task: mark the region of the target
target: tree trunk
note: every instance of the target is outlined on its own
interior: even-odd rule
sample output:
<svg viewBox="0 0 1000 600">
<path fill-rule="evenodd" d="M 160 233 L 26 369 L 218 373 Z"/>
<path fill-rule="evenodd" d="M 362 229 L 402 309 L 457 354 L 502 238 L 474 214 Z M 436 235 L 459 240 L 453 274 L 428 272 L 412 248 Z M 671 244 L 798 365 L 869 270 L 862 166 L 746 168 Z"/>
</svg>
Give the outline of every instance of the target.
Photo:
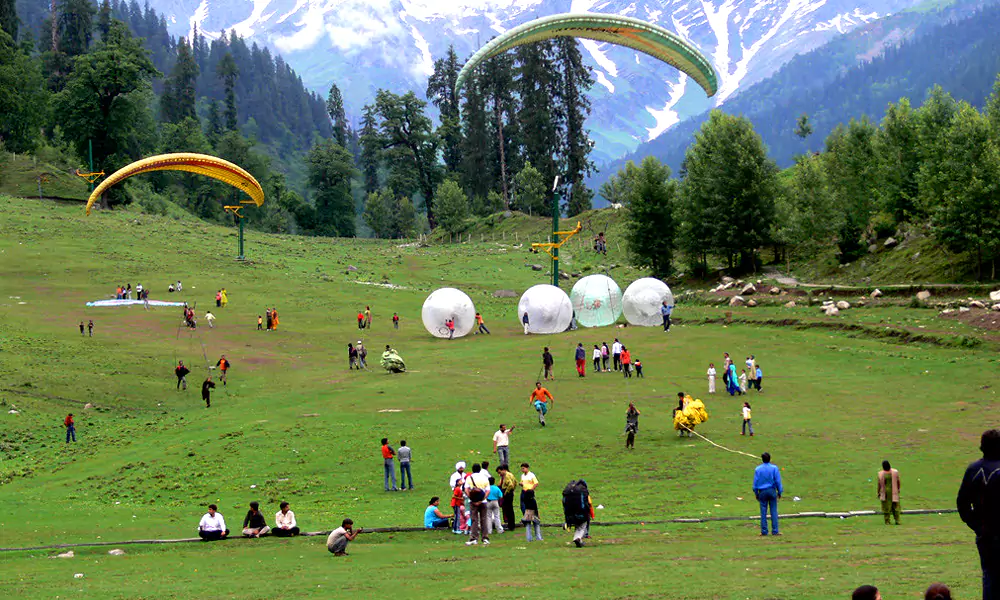
<svg viewBox="0 0 1000 600">
<path fill-rule="evenodd" d="M 501 177 L 502 195 L 506 211 L 510 209 L 509 202 L 505 156 L 505 143 L 503 133 L 502 113 L 500 109 L 500 104 L 498 96 L 494 96 L 494 102 L 497 122 L 501 172 Z"/>
</svg>

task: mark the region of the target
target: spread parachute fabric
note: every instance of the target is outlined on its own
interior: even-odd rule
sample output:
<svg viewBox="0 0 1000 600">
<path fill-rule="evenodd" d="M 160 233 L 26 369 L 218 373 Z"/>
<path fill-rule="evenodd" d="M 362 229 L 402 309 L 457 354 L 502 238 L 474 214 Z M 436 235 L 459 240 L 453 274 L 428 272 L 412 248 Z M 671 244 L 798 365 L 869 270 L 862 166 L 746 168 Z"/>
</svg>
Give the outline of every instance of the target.
<svg viewBox="0 0 1000 600">
<path fill-rule="evenodd" d="M 689 395 L 685 399 L 683 410 L 675 410 L 673 422 L 675 430 L 683 430 L 694 429 L 697 425 L 707 421 L 708 417 L 707 410 L 702 400 L 698 399 L 692 399 Z"/>
<path fill-rule="evenodd" d="M 241 167 L 220 158 L 197 153 L 173 153 L 149 157 L 132 163 L 120 169 L 108 177 L 97 186 L 91 194 L 86 205 L 86 212 L 89 216 L 93 204 L 107 189 L 132 176 L 155 171 L 185 171 L 210 177 L 242 190 L 259 207 L 264 203 L 264 192 L 257 180 Z"/>
<path fill-rule="evenodd" d="M 395 350 L 391 349 L 383 352 L 380 363 L 383 368 L 392 373 L 400 373 L 405 372 L 405 364 L 402 358 L 397 354 Z"/>
<path fill-rule="evenodd" d="M 718 90 L 718 76 L 710 62 L 698 49 L 680 36 L 657 25 L 627 16 L 590 13 L 564 13 L 540 18 L 511 29 L 490 41 L 474 54 L 463 67 L 456 81 L 456 92 L 461 89 L 467 79 L 479 64 L 517 46 L 557 37 L 569 37 L 590 39 L 626 47 L 649 55 L 674 67 L 690 76 L 711 98 Z"/>
</svg>

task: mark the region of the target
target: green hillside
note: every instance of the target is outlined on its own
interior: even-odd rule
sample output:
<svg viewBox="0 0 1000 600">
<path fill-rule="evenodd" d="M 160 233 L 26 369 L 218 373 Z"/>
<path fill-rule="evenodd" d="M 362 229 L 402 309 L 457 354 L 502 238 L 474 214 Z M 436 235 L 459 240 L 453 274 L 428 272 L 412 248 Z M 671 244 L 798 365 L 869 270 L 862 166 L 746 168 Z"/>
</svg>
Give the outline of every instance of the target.
<svg viewBox="0 0 1000 600">
<path fill-rule="evenodd" d="M 757 509 L 749 490 L 755 454 L 768 449 L 784 471 L 783 513 L 874 509 L 874 472 L 887 457 L 905 476 L 904 508 L 950 508 L 962 469 L 977 453 L 978 435 L 996 409 L 992 345 L 970 350 L 920 342 L 905 344 L 837 328 L 859 323 L 879 330 L 895 323 L 942 338 L 970 330 L 929 310 L 879 306 L 821 318 L 814 308 L 735 308 L 678 304 L 679 325 L 668 335 L 656 328 L 597 329 L 540 337 L 522 335 L 516 314 L 517 298 L 493 298 L 493 292 L 547 281 L 507 241 L 425 244 L 249 234 L 246 263 L 234 262 L 235 230 L 184 217 L 158 217 L 127 209 L 84 216 L 80 206 L 0 196 L 0 403 L 0 504 L 0 548 L 192 536 L 206 503 L 216 502 L 235 531 L 250 500 L 259 500 L 270 522 L 279 500 L 289 500 L 304 530 L 328 531 L 348 515 L 362 528 L 418 525 L 430 495 L 448 497 L 447 478 L 457 460 L 486 460 L 497 423 L 513 424 L 512 461 L 528 461 L 542 482 L 538 497 L 543 523 L 558 524 L 561 487 L 570 479 L 587 478 L 600 522 L 632 523 L 595 527 L 588 547 L 576 550 L 560 528 L 545 528 L 545 542 L 526 544 L 521 530 L 494 536 L 490 547 L 466 548 L 461 537 L 441 532 L 364 534 L 351 546 L 349 559 L 333 559 L 317 537 L 158 546 L 124 545 L 125 556 L 107 556 L 108 547 L 75 548 L 75 558 L 49 559 L 57 550 L 4 552 L 0 587 L 22 597 L 328 597 L 331 592 L 405 598 L 459 598 L 475 592 L 565 599 L 614 584 L 616 596 L 692 598 L 722 597 L 842 598 L 861 582 L 876 582 L 887 597 L 912 597 L 932 581 L 946 581 L 961 598 L 974 596 L 980 582 L 972 536 L 954 514 L 905 516 L 903 528 L 885 528 L 878 517 L 782 520 L 783 538 L 759 539 L 754 520 L 662 524 L 671 518 L 750 517 Z M 739 399 L 704 395 L 706 363 L 720 362 L 723 350 L 739 358 L 754 352 L 765 371 L 764 393 L 752 395 L 756 438 L 739 436 Z M 421 305 L 429 290 L 449 285 L 468 291 L 493 333 L 450 341 L 431 339 L 419 324 Z M 216 328 L 183 329 L 178 308 L 86 308 L 85 302 L 108 297 L 117 283 L 144 284 L 156 299 L 182 299 L 217 313 Z M 645 379 L 572 371 L 572 349 L 617 337 L 645 364 Z M 385 493 L 382 487 L 380 437 L 406 439 L 414 450 L 415 492 Z M 670 416 L 679 389 L 704 398 L 711 418 L 696 431 L 733 452 L 675 435 Z M 556 355 L 555 404 L 543 429 L 526 403 L 544 344 Z M 233 363 L 228 386 L 216 388 L 210 410 L 200 400 L 197 387 L 221 353 Z M 643 412 L 637 448 L 623 451 L 623 415 L 630 400 Z M 377 350 L 391 343 L 407 361 L 408 374 L 392 376 L 377 367 Z M 347 371 L 345 345 L 361 338 L 371 350 L 369 371 Z M 256 317 L 270 306 L 281 311 L 278 332 L 256 332 Z M 193 367 L 187 392 L 176 391 L 172 370 L 178 359 Z M 78 442 L 64 444 L 62 421 L 68 411 L 77 415 Z M 373 309 L 373 328 L 359 332 L 353 316 L 367 304 Z M 79 335 L 78 322 L 94 319 L 94 338 Z M 216 310 L 211 299 L 224 286 L 229 305 Z M 246 583 L 275 572 L 288 577 L 253 586 Z M 185 292 L 168 296 L 166 285 L 180 278 Z M 781 326 L 793 319 L 820 324 L 814 327 Z M 615 273 L 622 286 L 642 273 Z M 402 317 L 398 332 L 388 323 L 394 311 Z"/>
</svg>

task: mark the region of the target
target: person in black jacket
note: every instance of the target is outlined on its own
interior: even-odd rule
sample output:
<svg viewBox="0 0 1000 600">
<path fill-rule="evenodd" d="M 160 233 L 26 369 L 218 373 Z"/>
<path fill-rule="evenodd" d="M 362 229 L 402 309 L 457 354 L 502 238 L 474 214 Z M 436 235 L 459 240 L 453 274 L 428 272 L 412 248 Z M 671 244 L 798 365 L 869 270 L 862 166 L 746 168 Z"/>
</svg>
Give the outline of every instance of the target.
<svg viewBox="0 0 1000 600">
<path fill-rule="evenodd" d="M 966 470 L 957 497 L 957 506 L 961 520 L 976 533 L 976 543 L 980 556 L 982 574 L 983 600 L 1000 600 L 1000 430 L 993 429 L 982 433 L 980 449 L 984 457 L 970 464 Z"/>
<path fill-rule="evenodd" d="M 247 537 L 256 538 L 266 535 L 270 532 L 270 527 L 266 525 L 265 519 L 259 508 L 259 503 L 255 501 L 250 503 L 250 508 L 243 522 L 243 535 Z"/>
<path fill-rule="evenodd" d="M 186 390 L 186 375 L 190 373 L 190 370 L 184 366 L 183 361 L 179 361 L 178 365 L 175 369 L 175 374 L 177 378 L 177 389 L 182 389 Z"/>
<path fill-rule="evenodd" d="M 210 376 L 203 382 L 202 389 L 202 398 L 206 403 L 206 407 L 210 407 L 210 398 L 211 392 L 210 390 L 215 388 L 215 385 Z"/>
</svg>

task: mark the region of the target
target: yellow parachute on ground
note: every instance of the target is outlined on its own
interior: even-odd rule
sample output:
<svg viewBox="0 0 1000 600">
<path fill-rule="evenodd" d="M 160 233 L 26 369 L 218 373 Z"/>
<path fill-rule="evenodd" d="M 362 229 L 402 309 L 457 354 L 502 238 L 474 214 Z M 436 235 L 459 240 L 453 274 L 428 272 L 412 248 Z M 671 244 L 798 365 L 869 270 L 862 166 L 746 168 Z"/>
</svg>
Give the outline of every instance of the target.
<svg viewBox="0 0 1000 600">
<path fill-rule="evenodd" d="M 259 207 L 264 203 L 264 192 L 257 180 L 241 167 L 222 159 L 208 155 L 193 153 L 174 153 L 154 156 L 139 160 L 120 169 L 101 182 L 89 197 L 86 207 L 86 212 L 89 216 L 93 204 L 110 187 L 132 176 L 153 171 L 184 171 L 208 176 L 242 190 L 252 201 L 243 203 L 252 203 Z"/>
<path fill-rule="evenodd" d="M 675 410 L 673 422 L 675 430 L 688 430 L 708 420 L 708 414 L 704 403 L 699 399 L 694 399 L 690 396 L 686 396 L 683 410 Z"/>
</svg>

